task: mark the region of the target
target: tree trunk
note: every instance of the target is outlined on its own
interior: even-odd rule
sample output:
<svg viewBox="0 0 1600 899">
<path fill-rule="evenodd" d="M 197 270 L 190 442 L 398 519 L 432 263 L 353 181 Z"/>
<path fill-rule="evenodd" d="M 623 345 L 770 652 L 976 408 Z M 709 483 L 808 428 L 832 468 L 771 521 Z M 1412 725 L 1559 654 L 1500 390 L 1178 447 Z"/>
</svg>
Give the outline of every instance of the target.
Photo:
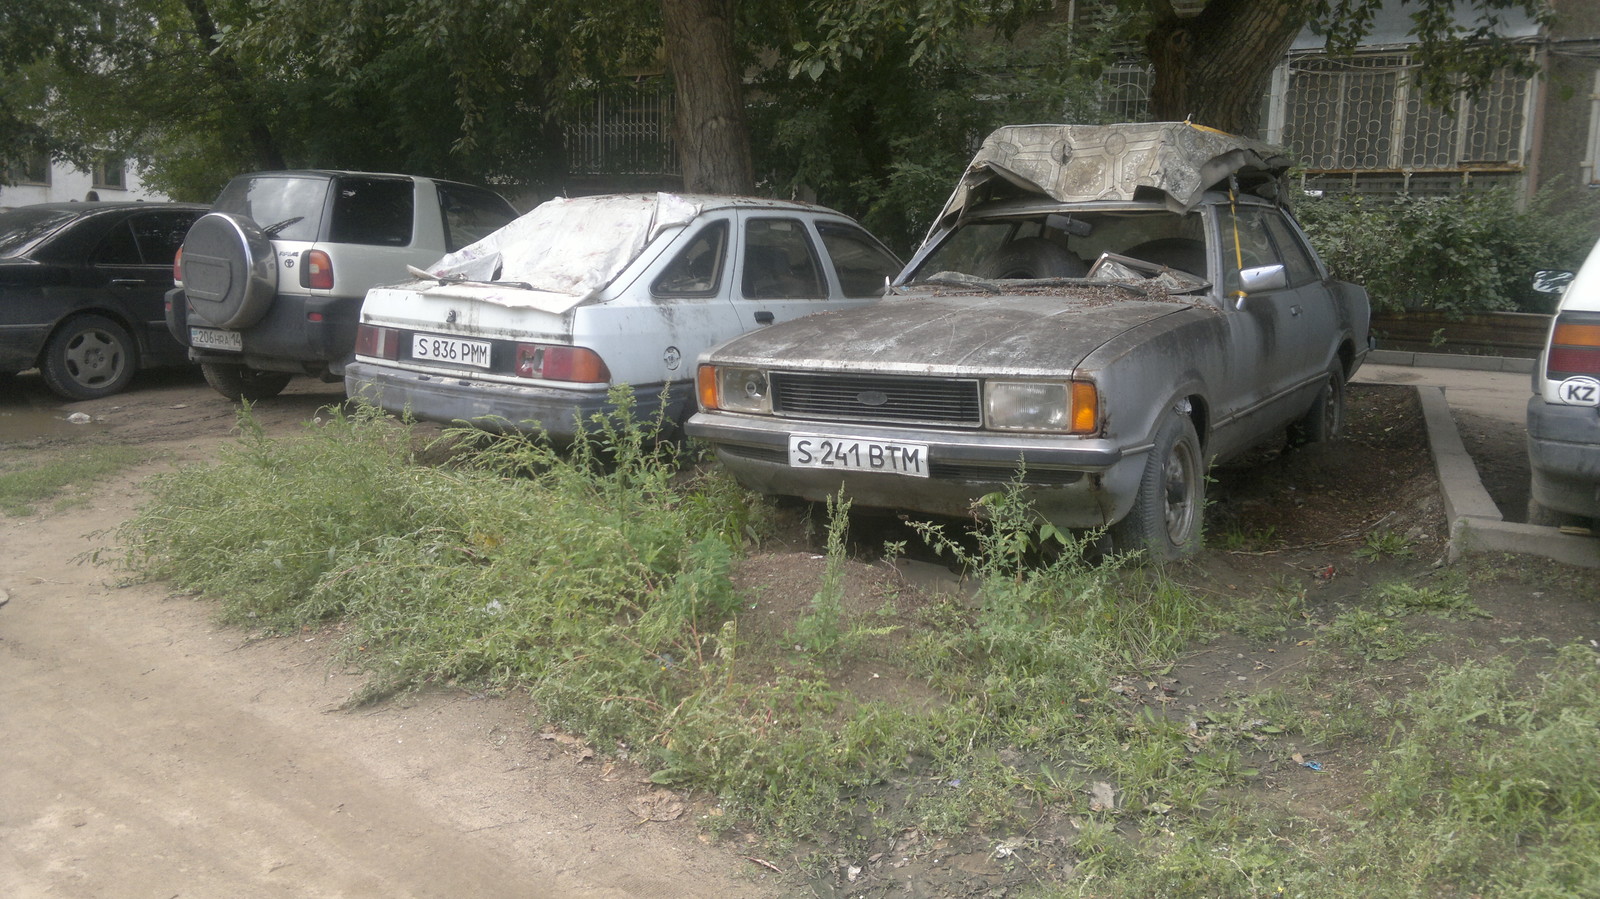
<svg viewBox="0 0 1600 899">
<path fill-rule="evenodd" d="M 206 0 L 184 0 L 195 26 L 195 32 L 202 46 L 209 55 L 210 67 L 215 74 L 223 92 L 243 114 L 245 132 L 242 136 L 249 147 L 257 168 L 264 170 L 277 170 L 287 168 L 286 162 L 261 114 L 250 83 L 232 54 L 219 49 L 219 34 Z"/>
<path fill-rule="evenodd" d="M 754 170 L 743 104 L 743 83 L 735 51 L 734 34 L 736 0 L 661 0 L 665 48 L 675 85 L 677 148 L 686 191 L 728 194 L 754 193 Z"/>
<path fill-rule="evenodd" d="M 1145 42 L 1155 72 L 1149 107 L 1155 120 L 1189 121 L 1246 136 L 1256 136 L 1272 73 L 1308 19 L 1308 4 L 1299 0 L 1210 0 L 1197 16 L 1180 16 L 1168 0 L 1150 0 L 1155 23 Z"/>
</svg>

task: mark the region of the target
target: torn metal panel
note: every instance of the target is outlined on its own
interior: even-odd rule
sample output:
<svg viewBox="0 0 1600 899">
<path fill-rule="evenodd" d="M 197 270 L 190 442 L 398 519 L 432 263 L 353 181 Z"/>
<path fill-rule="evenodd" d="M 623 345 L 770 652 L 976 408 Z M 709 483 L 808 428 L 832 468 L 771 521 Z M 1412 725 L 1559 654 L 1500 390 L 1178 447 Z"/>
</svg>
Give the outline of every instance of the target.
<svg viewBox="0 0 1600 899">
<path fill-rule="evenodd" d="M 552 307 L 570 308 L 611 283 L 643 250 L 655 236 L 667 228 L 682 227 L 699 214 L 700 204 L 667 193 L 552 199 L 485 238 L 437 261 L 426 271 L 439 279 L 505 283 L 521 287 L 478 297 L 508 306 L 532 306 L 550 311 L 563 311 Z"/>
<path fill-rule="evenodd" d="M 1038 193 L 1061 202 L 1128 201 L 1143 199 L 1146 191 L 1157 191 L 1175 213 L 1194 209 L 1204 191 L 1238 175 L 1241 186 L 1267 195 L 1294 162 L 1286 152 L 1263 143 L 1189 123 L 1107 124 L 1103 126 L 1052 124 L 1005 126 L 993 132 L 984 142 L 934 224 L 934 230 L 952 225 L 965 211 L 988 200 L 1018 193 Z"/>
</svg>

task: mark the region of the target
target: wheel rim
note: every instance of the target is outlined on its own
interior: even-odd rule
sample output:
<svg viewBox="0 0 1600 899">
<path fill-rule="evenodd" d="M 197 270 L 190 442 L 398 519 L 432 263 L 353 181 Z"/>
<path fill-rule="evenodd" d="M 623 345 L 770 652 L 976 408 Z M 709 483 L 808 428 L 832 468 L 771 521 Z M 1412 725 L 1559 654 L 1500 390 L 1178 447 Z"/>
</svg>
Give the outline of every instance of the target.
<svg viewBox="0 0 1600 899">
<path fill-rule="evenodd" d="M 1324 434 L 1327 439 L 1331 439 L 1339 435 L 1342 425 L 1343 404 L 1342 399 L 1343 384 L 1336 375 L 1330 375 L 1323 408 L 1323 420 Z"/>
<path fill-rule="evenodd" d="M 1195 488 L 1199 474 L 1197 460 L 1191 444 L 1180 440 L 1173 448 L 1166 461 L 1164 475 L 1165 494 L 1164 514 L 1167 537 L 1172 544 L 1182 546 L 1188 542 L 1198 513 L 1195 500 Z"/>
<path fill-rule="evenodd" d="M 104 331 L 90 330 L 80 334 L 67 345 L 63 360 L 66 370 L 75 383 L 85 387 L 97 387 L 114 381 L 120 376 L 125 362 L 123 349 L 118 341 Z"/>
</svg>

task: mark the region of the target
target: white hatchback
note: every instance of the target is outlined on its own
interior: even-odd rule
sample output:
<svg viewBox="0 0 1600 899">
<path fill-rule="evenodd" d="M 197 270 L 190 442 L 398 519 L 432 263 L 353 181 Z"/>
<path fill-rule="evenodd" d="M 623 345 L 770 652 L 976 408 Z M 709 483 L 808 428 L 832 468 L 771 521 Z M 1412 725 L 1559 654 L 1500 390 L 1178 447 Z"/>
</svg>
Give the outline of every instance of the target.
<svg viewBox="0 0 1600 899">
<path fill-rule="evenodd" d="M 1529 520 L 1533 524 L 1580 525 L 1600 518 L 1600 244 L 1596 245 L 1564 291 L 1534 374 L 1534 392 L 1527 407 L 1527 430 L 1531 477 Z"/>
<path fill-rule="evenodd" d="M 876 301 L 902 263 L 854 220 L 821 206 L 783 201 L 703 195 L 632 194 L 552 200 L 477 243 L 443 258 L 407 284 L 370 290 L 362 307 L 354 362 L 344 368 L 347 391 L 370 399 L 386 410 L 423 419 L 547 433 L 555 439 L 571 439 L 579 423 L 611 407 L 609 394 L 614 386 L 628 384 L 641 415 L 663 412 L 669 423 L 680 424 L 693 410 L 693 360 L 713 345 L 773 322 Z"/>
</svg>

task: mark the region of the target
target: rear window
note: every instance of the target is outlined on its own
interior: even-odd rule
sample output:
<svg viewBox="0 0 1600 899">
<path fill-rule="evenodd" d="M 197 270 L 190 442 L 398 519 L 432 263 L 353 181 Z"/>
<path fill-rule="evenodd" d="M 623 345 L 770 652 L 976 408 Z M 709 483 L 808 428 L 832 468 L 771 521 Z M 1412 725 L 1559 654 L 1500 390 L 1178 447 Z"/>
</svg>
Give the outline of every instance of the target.
<svg viewBox="0 0 1600 899">
<path fill-rule="evenodd" d="M 517 214 L 507 201 L 492 191 L 460 184 L 438 183 L 437 187 L 442 219 L 445 227 L 446 251 L 452 252 L 478 241 L 496 231 L 516 218 Z"/>
<path fill-rule="evenodd" d="M 327 177 L 272 176 L 237 177 L 226 186 L 214 205 L 214 210 L 246 216 L 274 238 L 298 241 L 316 241 L 320 233 L 325 207 L 332 181 Z"/>
<path fill-rule="evenodd" d="M 25 207 L 0 213 L 0 257 L 13 256 L 25 253 L 36 241 L 54 232 L 76 216 L 73 212 L 62 210 L 29 208 Z"/>
<path fill-rule="evenodd" d="M 334 198 L 333 219 L 327 238 L 330 242 L 364 245 L 400 247 L 411 244 L 414 215 L 414 185 L 410 179 L 342 177 L 337 180 L 337 191 Z"/>
</svg>

